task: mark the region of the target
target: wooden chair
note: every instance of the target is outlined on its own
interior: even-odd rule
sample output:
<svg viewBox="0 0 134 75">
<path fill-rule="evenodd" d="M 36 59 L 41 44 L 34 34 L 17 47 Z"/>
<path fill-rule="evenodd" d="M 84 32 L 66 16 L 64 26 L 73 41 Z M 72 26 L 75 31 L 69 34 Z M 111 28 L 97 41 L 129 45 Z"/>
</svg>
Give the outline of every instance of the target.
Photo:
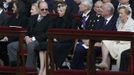
<svg viewBox="0 0 134 75">
<path fill-rule="evenodd" d="M 37 70 L 32 68 L 21 67 L 17 68 L 18 67 L 5 66 L 0 66 L 0 74 L 12 74 L 25 75 L 37 75 Z M 20 72 L 16 73 L 18 70 L 21 70 L 25 73 L 18 73 Z"/>
<path fill-rule="evenodd" d="M 6 27 L 0 27 L 0 36 L 18 36 L 19 38 L 19 49 L 18 47 L 19 50 L 17 52 L 17 66 L 15 67 L 8 66 L 4 66 L 0 67 L 0 73 L 16 73 L 18 75 L 23 75 L 32 74 L 37 75 L 37 70 L 36 70 L 32 68 L 27 68 L 23 65 L 25 64 L 24 59 L 26 53 L 27 55 L 27 51 L 25 50 L 24 49 L 24 39 L 23 41 L 25 33 L 26 32 L 25 29 L 21 28 L 12 27 L 8 27 L 4 26 Z M 21 56 L 22 59 L 20 59 Z"/>
</svg>

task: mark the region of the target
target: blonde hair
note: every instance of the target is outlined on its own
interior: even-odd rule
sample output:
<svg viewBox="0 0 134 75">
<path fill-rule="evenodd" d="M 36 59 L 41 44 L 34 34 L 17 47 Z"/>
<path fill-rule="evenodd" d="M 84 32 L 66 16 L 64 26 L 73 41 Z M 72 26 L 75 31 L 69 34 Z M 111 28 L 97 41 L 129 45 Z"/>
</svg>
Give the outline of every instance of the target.
<svg viewBox="0 0 134 75">
<path fill-rule="evenodd" d="M 34 6 L 38 8 L 38 3 L 33 3 L 32 6 Z"/>
<path fill-rule="evenodd" d="M 120 9 L 124 9 L 126 14 L 128 15 L 132 14 L 132 9 L 130 7 L 123 5 L 119 7 L 118 10 L 119 12 Z"/>
<path fill-rule="evenodd" d="M 34 6 L 36 10 L 36 14 L 40 13 L 39 12 L 38 3 L 33 3 L 31 7 L 33 7 Z"/>
</svg>

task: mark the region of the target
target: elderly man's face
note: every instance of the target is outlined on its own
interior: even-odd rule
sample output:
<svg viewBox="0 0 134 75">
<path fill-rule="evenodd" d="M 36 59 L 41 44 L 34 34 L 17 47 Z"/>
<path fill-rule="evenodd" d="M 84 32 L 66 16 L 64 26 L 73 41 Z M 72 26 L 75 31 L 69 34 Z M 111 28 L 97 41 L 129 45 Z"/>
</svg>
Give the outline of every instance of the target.
<svg viewBox="0 0 134 75">
<path fill-rule="evenodd" d="M 109 15 L 109 11 L 107 9 L 107 5 L 103 5 L 102 8 L 102 16 L 104 17 L 108 15 Z"/>
<path fill-rule="evenodd" d="M 79 6 L 79 10 L 82 12 L 86 11 L 87 9 L 88 11 L 88 6 L 81 3 Z"/>
<path fill-rule="evenodd" d="M 40 3 L 39 8 L 39 12 L 41 16 L 46 16 L 48 13 L 48 7 L 46 3 L 45 2 L 41 2 L 43 3 Z"/>
<path fill-rule="evenodd" d="M 102 13 L 102 8 L 103 4 L 101 3 L 97 3 L 96 5 L 95 3 L 94 10 L 96 13 L 101 15 Z"/>
</svg>

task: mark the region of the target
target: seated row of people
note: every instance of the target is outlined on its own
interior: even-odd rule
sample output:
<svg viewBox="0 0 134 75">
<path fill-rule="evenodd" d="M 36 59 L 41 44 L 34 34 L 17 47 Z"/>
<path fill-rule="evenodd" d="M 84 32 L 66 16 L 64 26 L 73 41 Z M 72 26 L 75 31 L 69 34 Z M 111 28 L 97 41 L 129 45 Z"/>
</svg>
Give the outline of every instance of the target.
<svg viewBox="0 0 134 75">
<path fill-rule="evenodd" d="M 46 53 L 47 48 L 47 30 L 50 28 L 62 28 L 75 29 L 77 28 L 75 24 L 75 20 L 74 20 L 72 15 L 70 15 L 70 10 L 65 3 L 66 2 L 58 2 L 57 7 L 57 11 L 59 15 L 55 17 L 48 15 L 48 6 L 46 2 L 44 1 L 39 1 L 37 7 L 38 5 L 38 13 L 35 13 L 35 15 L 31 15 L 31 16 L 28 21 L 27 19 L 26 21 L 24 19 L 22 22 L 22 17 L 24 17 L 25 16 L 19 17 L 18 11 L 16 12 L 15 13 L 16 16 L 12 15 L 14 19 L 15 17 L 16 19 L 17 20 L 10 19 L 12 20 L 11 23 L 19 23 L 15 25 L 27 25 L 27 27 L 25 28 L 27 31 L 24 39 L 25 41 L 25 48 L 27 49 L 28 53 L 26 61 L 26 67 L 29 67 L 36 68 L 36 63 L 35 54 L 34 50 L 37 49 L 39 50 L 39 55 L 41 60 L 40 61 L 40 68 L 39 75 L 46 75 L 45 68 L 45 61 L 46 61 L 44 57 Z M 57 65 L 60 66 L 66 56 L 64 56 L 65 55 L 67 55 L 65 51 L 61 50 L 65 48 L 67 49 L 71 47 L 72 47 L 73 40 L 71 39 L 65 39 L 63 40 L 57 39 L 54 41 L 55 43 L 54 49 L 55 53 L 56 61 L 58 61 Z M 17 59 L 16 57 L 18 48 L 18 39 L 16 39 L 9 43 L 7 47 L 9 59 L 9 64 L 12 66 L 16 65 Z M 14 6 L 14 10 L 16 7 L 18 10 L 18 6 L 16 5 L 21 5 L 15 2 Z M 61 54 L 63 54 L 64 57 L 59 58 L 60 53 L 58 52 L 64 52 Z M 34 8 L 33 6 L 31 12 L 33 12 Z M 27 24 L 23 24 L 21 23 L 25 23 L 28 22 Z M 9 39 L 13 37 L 7 37 Z M 25 22 L 23 22 L 24 20 Z M 19 19 L 21 20 L 18 20 Z M 16 22 L 17 21 L 19 22 Z M 60 50 L 62 51 L 59 51 Z"/>
<path fill-rule="evenodd" d="M 57 10 L 58 16 L 53 16 L 49 15 L 48 8 L 49 10 L 48 5 L 45 1 L 41 1 L 36 4 L 34 4 L 31 8 L 31 13 L 36 12 L 28 19 L 24 19 L 27 17 L 23 16 L 23 13 L 20 14 L 21 10 L 23 10 L 18 2 L 15 2 L 13 7 L 14 11 L 14 15 L 12 15 L 8 21 L 4 20 L 4 22 L 9 22 L 6 24 L 11 25 L 20 25 L 25 28 L 26 28 L 27 31 L 24 39 L 26 43 L 25 42 L 25 47 L 28 51 L 28 55 L 26 61 L 26 67 L 31 67 L 36 68 L 36 61 L 35 57 L 36 57 L 34 50 L 37 49 L 39 52 L 40 62 L 40 66 L 39 75 L 46 75 L 46 60 L 47 42 L 47 30 L 50 28 L 59 28 L 74 29 L 93 30 L 100 30 L 129 31 L 133 31 L 133 26 L 133 20 L 130 16 L 131 13 L 132 15 L 132 9 L 127 6 L 124 5 L 117 8 L 119 13 L 118 16 L 115 12 L 114 13 L 115 9 L 112 3 L 103 3 L 102 1 L 98 1 L 94 4 L 94 8 L 92 3 L 93 2 L 91 2 L 87 0 L 82 0 L 80 3 L 79 8 L 80 18 L 80 22 L 76 23 L 76 22 L 73 16 L 72 16 L 69 8 L 65 2 L 58 2 L 57 5 Z M 53 50 L 56 63 L 57 61 L 56 65 L 60 68 L 65 59 L 69 52 L 69 50 L 73 45 L 74 40 L 66 38 L 63 40 L 57 38 L 55 39 L 54 40 L 54 48 Z M 82 61 L 83 53 L 86 54 L 88 48 L 88 41 L 90 40 L 84 39 L 79 39 L 77 44 L 75 48 L 73 59 L 71 63 L 71 68 L 77 68 L 81 69 L 86 67 L 85 66 Z M 17 39 L 10 41 L 10 42 L 7 47 L 8 51 L 9 61 L 10 65 L 14 65 L 14 64 L 17 60 L 16 55 L 18 48 L 18 39 Z M 103 62 L 108 60 L 104 57 L 109 55 L 106 55 L 112 50 L 109 48 L 118 48 L 116 47 L 108 47 L 107 54 L 103 52 L 106 52 L 104 48 L 103 48 L 105 40 L 101 42 L 101 40 L 97 40 L 95 46 L 103 47 L 102 48 L 102 63 L 96 66 L 103 68 L 101 67 L 103 67 L 107 69 L 109 68 L 107 62 Z M 116 49 L 121 53 L 124 49 L 121 48 L 122 51 L 119 50 L 121 49 Z M 17 38 L 15 37 L 7 37 L 8 39 L 13 38 Z M 116 54 L 119 58 L 120 58 L 120 54 Z M 122 46 L 120 41 L 116 44 L 120 44 Z M 126 44 L 129 48 L 126 49 L 128 49 L 131 47 Z M 132 23 L 132 24 L 129 25 L 128 23 Z M 128 21 L 132 21 L 132 22 L 130 22 Z M 96 51 L 101 51 L 99 50 L 98 50 Z M 118 17 L 119 14 L 119 18 Z"/>
<path fill-rule="evenodd" d="M 120 64 L 120 60 L 121 56 L 120 58 L 122 52 L 131 48 L 131 46 L 130 41 L 115 41 L 103 40 L 102 43 L 102 58 L 103 56 L 102 61 L 99 65 L 99 66 L 108 68 L 108 56 L 109 52 L 110 54 L 113 58 L 117 60 L 117 64 L 116 62 L 118 71 L 119 69 Z M 119 7 L 119 11 L 118 9 L 119 14 L 119 18 L 116 24 L 117 31 L 133 32 L 134 32 L 134 23 L 133 25 L 134 21 L 130 16 L 131 12 L 130 8 L 124 7 Z M 112 44 L 112 48 L 111 46 Z"/>
<path fill-rule="evenodd" d="M 106 30 L 104 31 L 110 30 L 115 31 L 116 29 L 116 23 L 118 16 L 114 14 L 114 7 L 111 3 L 107 3 L 103 4 L 101 1 L 97 1 L 95 4 L 94 8 L 96 12 L 96 13 L 96 14 L 93 15 L 97 15 L 102 18 L 94 18 L 95 22 L 94 27 L 95 28 L 91 30 Z M 83 59 L 82 60 L 83 55 L 82 57 L 83 53 L 85 53 L 83 54 L 87 53 L 88 45 L 90 44 L 86 44 L 90 41 L 89 40 L 85 41 L 85 39 L 83 42 L 83 40 L 76 45 L 76 49 L 74 53 L 74 57 L 72 61 L 71 67 L 75 69 L 76 68 L 80 68 L 78 69 L 85 68 L 83 61 L 82 63 Z M 91 13 L 88 15 L 92 16 L 92 13 L 91 12 L 87 12 L 87 11 L 91 11 L 92 6 L 91 8 L 90 6 L 90 9 L 87 7 L 84 6 L 88 6 L 90 4 L 86 4 L 83 2 L 85 1 L 81 2 L 80 6 L 82 6 L 82 4 L 85 8 L 87 10 L 81 11 L 83 12 L 82 16 L 83 15 L 86 13 Z M 97 42 L 96 40 L 96 46 L 100 43 L 99 41 Z M 94 19 L 92 18 L 87 18 L 90 19 Z M 99 12 L 96 11 L 101 11 Z M 90 29 L 92 28 L 87 28 Z M 88 23 L 88 20 L 87 21 Z"/>
<path fill-rule="evenodd" d="M 102 30 L 115 30 L 120 31 L 133 32 L 134 28 L 133 21 L 134 23 L 134 20 L 131 18 L 132 12 L 131 8 L 128 6 L 123 6 L 125 5 L 118 7 L 118 15 L 115 15 L 114 10 L 115 12 L 114 7 L 111 3 L 106 3 L 102 4 L 101 1 L 97 1 L 95 4 L 94 9 L 96 6 L 97 5 L 101 7 L 102 6 L 101 10 L 102 8 L 101 16 L 103 16 L 104 20 L 101 24 L 101 21 L 97 26 L 102 25 L 100 28 Z M 98 43 L 98 41 L 96 41 L 95 46 L 97 46 L 101 47 L 102 53 L 102 59 L 101 63 L 96 65 L 97 67 L 102 69 L 102 68 L 106 70 L 107 70 L 111 69 L 109 67 L 109 52 L 111 56 L 116 60 L 117 60 L 117 64 L 116 62 L 117 68 L 115 69 L 119 70 L 120 66 L 120 60 L 121 56 L 120 58 L 122 52 L 126 50 L 130 49 L 131 45 L 130 47 L 130 42 L 128 41 L 117 41 L 103 40 L 102 42 Z M 82 69 L 86 68 L 86 64 L 85 66 L 83 59 L 83 56 L 86 55 L 88 49 L 89 44 L 88 44 L 90 40 L 83 40 L 83 38 L 80 42 L 79 40 L 75 48 L 74 54 L 71 64 L 71 68 L 76 69 Z M 89 4 L 84 3 L 84 1 L 80 3 L 80 8 L 81 10 L 81 6 L 84 5 L 85 9 L 87 8 L 85 7 L 89 5 Z M 83 11 L 83 12 L 82 16 L 88 13 L 91 15 L 88 11 L 92 10 L 91 9 L 87 9 L 88 10 Z M 100 52 L 100 49 L 99 47 L 99 51 L 98 49 L 95 49 L 95 53 Z M 95 28 L 91 30 L 95 30 L 96 26 L 93 27 L 95 27 Z M 106 19 L 106 23 L 105 21 Z M 97 23 L 96 21 L 95 23 Z M 81 25 L 83 25 L 82 23 Z M 83 29 L 85 29 L 84 27 Z"/>
</svg>

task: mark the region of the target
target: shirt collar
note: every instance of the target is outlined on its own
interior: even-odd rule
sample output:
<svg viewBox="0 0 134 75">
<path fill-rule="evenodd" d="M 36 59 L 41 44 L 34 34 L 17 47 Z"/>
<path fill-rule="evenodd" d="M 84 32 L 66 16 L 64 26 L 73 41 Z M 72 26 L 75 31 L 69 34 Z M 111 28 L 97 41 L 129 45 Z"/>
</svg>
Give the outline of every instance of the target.
<svg viewBox="0 0 134 75">
<path fill-rule="evenodd" d="M 82 17 L 85 16 L 87 17 L 91 10 L 86 11 L 88 12 L 82 14 Z"/>
<path fill-rule="evenodd" d="M 0 14 L 1 14 L 3 10 L 0 10 Z"/>
<path fill-rule="evenodd" d="M 111 16 L 107 18 L 104 18 L 107 20 L 106 24 L 110 21 L 113 16 L 114 15 Z"/>
<path fill-rule="evenodd" d="M 45 16 L 41 16 L 40 13 L 37 18 L 38 21 L 41 21 L 44 17 Z"/>
</svg>

